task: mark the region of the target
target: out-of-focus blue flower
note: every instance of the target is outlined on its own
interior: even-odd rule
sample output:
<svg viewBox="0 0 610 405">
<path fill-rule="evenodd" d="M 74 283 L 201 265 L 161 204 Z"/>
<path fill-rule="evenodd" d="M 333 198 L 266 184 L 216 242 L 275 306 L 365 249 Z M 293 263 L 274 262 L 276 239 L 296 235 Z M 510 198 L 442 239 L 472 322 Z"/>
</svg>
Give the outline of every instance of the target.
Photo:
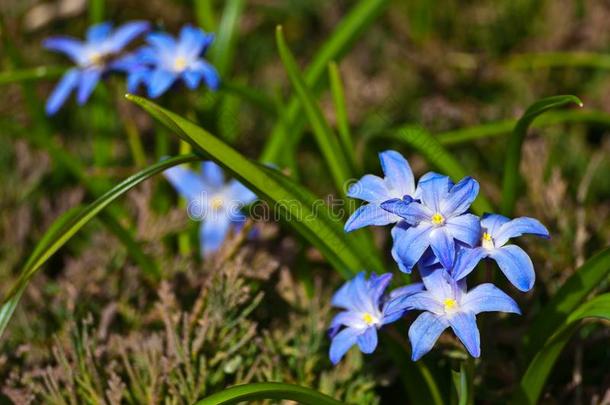
<svg viewBox="0 0 610 405">
<path fill-rule="evenodd" d="M 210 89 L 215 90 L 219 88 L 220 80 L 217 70 L 202 57 L 214 39 L 214 35 L 205 33 L 203 30 L 186 24 L 181 30 L 178 40 L 165 33 L 155 32 L 147 35 L 146 40 L 149 46 L 144 47 L 124 61 L 123 65 L 129 67 L 128 90 L 132 92 L 136 90 L 139 84 L 144 83 L 147 87 L 149 97 L 156 98 L 166 91 L 178 80 L 182 80 L 188 88 L 193 89 L 197 88 L 203 80 Z"/>
<path fill-rule="evenodd" d="M 524 250 L 518 246 L 511 244 L 506 245 L 510 238 L 517 237 L 528 233 L 549 239 L 549 232 L 537 219 L 526 217 L 522 217 L 511 220 L 501 215 L 495 214 L 485 214 L 481 220 L 481 233 L 479 245 L 475 249 L 483 257 L 488 257 L 496 261 L 501 270 L 512 284 L 521 291 L 528 291 L 533 287 L 535 280 L 535 274 L 532 261 Z M 456 278 L 462 278 L 468 275 L 469 271 L 456 274 Z"/>
<path fill-rule="evenodd" d="M 476 315 L 482 312 L 498 311 L 521 314 L 515 301 L 491 283 L 481 284 L 467 293 L 465 279 L 456 282 L 450 273 L 460 273 L 463 267 L 473 266 L 473 261 L 467 260 L 462 256 L 457 258 L 453 267 L 448 271 L 442 268 L 423 266 L 419 266 L 425 288 L 423 292 L 418 292 L 400 299 L 397 305 L 408 310 L 421 310 L 425 311 L 416 318 L 409 330 L 409 337 L 412 348 L 412 358 L 415 362 L 432 349 L 439 336 L 446 328 L 450 327 L 473 357 L 480 357 L 480 339 L 479 332 L 476 322 Z"/>
<path fill-rule="evenodd" d="M 218 250 L 231 229 L 238 229 L 247 219 L 240 209 L 256 200 L 257 196 L 235 179 L 225 183 L 224 175 L 221 168 L 212 161 L 202 162 L 200 174 L 183 167 L 174 167 L 165 171 L 164 175 L 178 192 L 182 196 L 188 200 L 188 212 L 190 217 L 199 220 L 203 220 L 200 229 L 200 234 L 201 251 L 203 255 L 207 255 Z"/>
<path fill-rule="evenodd" d="M 391 199 L 411 200 L 415 192 L 415 182 L 413 174 L 408 162 L 399 152 L 388 150 L 378 154 L 385 177 L 381 178 L 373 175 L 366 175 L 350 187 L 347 194 L 349 197 L 363 200 L 369 203 L 360 207 L 350 216 L 345 225 L 345 231 L 349 232 L 362 227 L 372 225 L 382 226 L 402 221 L 400 217 L 381 208 L 381 203 Z"/>
<path fill-rule="evenodd" d="M 381 326 L 395 321 L 403 315 L 405 310 L 400 304 L 400 300 L 396 299 L 385 302 L 383 294 L 393 276 L 389 272 L 378 277 L 373 273 L 367 281 L 364 271 L 342 286 L 333 296 L 332 304 L 345 310 L 335 316 L 330 325 L 329 334 L 332 339 L 329 354 L 332 363 L 337 364 L 352 345 L 357 344 L 363 353 L 371 353 L 375 350 L 378 340 L 377 331 Z M 422 289 L 421 284 L 414 284 L 397 291 L 395 297 L 405 297 Z"/>
<path fill-rule="evenodd" d="M 80 41 L 74 38 L 57 36 L 48 38 L 43 42 L 43 46 L 51 50 L 64 53 L 77 65 L 66 72 L 49 97 L 46 104 L 46 111 L 50 116 L 58 111 L 72 91 L 76 89 L 77 104 L 81 105 L 86 102 L 102 76 L 102 74 L 112 67 L 111 58 L 117 55 L 134 39 L 149 29 L 149 23 L 142 21 L 133 21 L 125 24 L 113 31 L 111 23 L 106 22 L 91 26 L 87 32 L 85 41 Z"/>
<path fill-rule="evenodd" d="M 465 178 L 455 185 L 448 177 L 433 173 L 429 173 L 420 180 L 418 187 L 418 201 L 408 202 L 399 198 L 381 203 L 381 207 L 386 210 L 403 218 L 409 226 L 399 224 L 392 229 L 393 243 L 392 254 L 402 271 L 408 274 L 429 246 L 445 268 L 451 267 L 455 250 L 455 240 L 470 246 L 474 246 L 480 238 L 480 225 L 479 218 L 474 215 L 465 213 L 478 194 L 479 187 L 478 182 L 470 177 Z"/>
</svg>

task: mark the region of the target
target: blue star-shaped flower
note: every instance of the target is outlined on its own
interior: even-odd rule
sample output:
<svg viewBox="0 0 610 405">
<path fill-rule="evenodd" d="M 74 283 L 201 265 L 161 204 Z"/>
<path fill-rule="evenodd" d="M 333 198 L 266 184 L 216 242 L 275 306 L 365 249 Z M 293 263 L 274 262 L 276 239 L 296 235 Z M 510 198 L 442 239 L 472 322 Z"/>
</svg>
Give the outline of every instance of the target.
<svg viewBox="0 0 610 405">
<path fill-rule="evenodd" d="M 46 104 L 46 113 L 50 115 L 55 114 L 62 106 L 71 92 L 76 89 L 78 105 L 82 105 L 86 102 L 104 73 L 113 67 L 112 57 L 116 56 L 134 39 L 149 29 L 149 23 L 141 21 L 134 21 L 125 24 L 113 31 L 111 23 L 106 22 L 91 26 L 87 31 L 86 40 L 83 42 L 70 37 L 50 37 L 43 42 L 43 46 L 51 50 L 64 53 L 77 65 L 66 72 L 49 97 Z"/>
</svg>

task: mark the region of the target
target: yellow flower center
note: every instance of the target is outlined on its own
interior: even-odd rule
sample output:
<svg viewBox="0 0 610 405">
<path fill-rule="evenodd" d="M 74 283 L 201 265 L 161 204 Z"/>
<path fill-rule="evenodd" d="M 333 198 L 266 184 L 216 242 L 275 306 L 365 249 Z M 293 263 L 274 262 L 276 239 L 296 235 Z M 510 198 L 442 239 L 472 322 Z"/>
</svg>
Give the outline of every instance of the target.
<svg viewBox="0 0 610 405">
<path fill-rule="evenodd" d="M 89 61 L 90 65 L 101 65 L 103 61 L 104 58 L 102 54 L 98 52 L 94 52 L 89 55 Z"/>
<path fill-rule="evenodd" d="M 445 220 L 443 216 L 439 213 L 435 213 L 431 218 L 432 224 L 437 225 L 435 226 L 441 225 L 443 224 Z"/>
<path fill-rule="evenodd" d="M 375 321 L 374 317 L 369 313 L 364 313 L 362 317 L 363 321 L 368 325 L 372 325 Z"/>
<path fill-rule="evenodd" d="M 211 201 L 210 205 L 213 210 L 218 210 L 223 207 L 224 203 L 223 199 L 220 197 L 214 197 Z"/>
<path fill-rule="evenodd" d="M 176 71 L 180 71 L 184 70 L 187 66 L 187 60 L 183 57 L 177 57 L 174 62 L 174 68 Z"/>
<path fill-rule="evenodd" d="M 486 249 L 492 249 L 495 247 L 494 244 L 493 239 L 489 233 L 488 232 L 484 232 L 482 236 L 481 243 L 482 247 Z"/>
<path fill-rule="evenodd" d="M 457 308 L 457 304 L 456 300 L 449 298 L 448 298 L 444 300 L 444 309 L 446 312 L 450 312 L 456 309 Z"/>
</svg>

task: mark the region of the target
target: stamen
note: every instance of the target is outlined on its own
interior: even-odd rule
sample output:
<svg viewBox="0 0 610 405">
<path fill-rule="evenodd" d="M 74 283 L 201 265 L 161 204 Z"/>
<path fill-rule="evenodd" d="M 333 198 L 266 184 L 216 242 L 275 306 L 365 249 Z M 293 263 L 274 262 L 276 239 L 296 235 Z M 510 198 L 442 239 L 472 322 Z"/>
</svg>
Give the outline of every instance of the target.
<svg viewBox="0 0 610 405">
<path fill-rule="evenodd" d="M 443 225 L 445 220 L 443 216 L 439 213 L 435 213 L 432 217 L 431 220 L 432 224 L 437 226 L 442 225 Z"/>
<path fill-rule="evenodd" d="M 492 249 L 495 247 L 493 239 L 489 233 L 488 232 L 484 232 L 482 236 L 481 243 L 482 247 L 486 249 Z"/>
<path fill-rule="evenodd" d="M 373 316 L 369 313 L 364 313 L 362 317 L 362 318 L 366 324 L 370 326 L 371 325 L 376 322 Z"/>
<path fill-rule="evenodd" d="M 220 197 L 214 197 L 211 201 L 210 205 L 213 210 L 218 210 L 223 207 L 224 204 L 224 200 Z"/>
<path fill-rule="evenodd" d="M 174 70 L 179 71 L 180 71 L 184 70 L 187 66 L 187 60 L 183 57 L 177 57 L 174 62 Z"/>
<path fill-rule="evenodd" d="M 456 300 L 449 298 L 448 298 L 444 300 L 444 308 L 445 312 L 451 312 L 457 308 L 457 304 Z"/>
</svg>

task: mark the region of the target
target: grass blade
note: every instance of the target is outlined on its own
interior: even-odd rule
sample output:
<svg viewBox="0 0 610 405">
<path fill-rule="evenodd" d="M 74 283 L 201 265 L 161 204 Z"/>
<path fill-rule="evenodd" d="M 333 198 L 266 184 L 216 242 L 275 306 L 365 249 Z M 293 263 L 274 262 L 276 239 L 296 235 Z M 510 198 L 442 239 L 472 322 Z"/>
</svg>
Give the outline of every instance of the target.
<svg viewBox="0 0 610 405">
<path fill-rule="evenodd" d="M 582 107 L 582 102 L 576 96 L 568 95 L 563 95 L 559 96 L 554 96 L 542 99 L 532 104 L 518 121 L 508 142 L 504 171 L 501 210 L 502 215 L 512 216 L 517 196 L 517 190 L 519 179 L 519 165 L 521 158 L 521 151 L 523 142 L 527 133 L 528 128 L 535 118 L 547 111 L 573 103 Z"/>
<path fill-rule="evenodd" d="M 38 271 L 45 262 L 85 225 L 103 209 L 123 194 L 143 181 L 171 167 L 201 159 L 200 157 L 192 154 L 168 159 L 151 166 L 140 172 L 128 178 L 113 188 L 89 205 L 76 213 L 60 217 L 45 235 L 24 266 L 16 283 L 9 291 L 0 309 L 0 335 L 1 337 L 25 288 L 34 274 Z"/>
<path fill-rule="evenodd" d="M 436 137 L 442 145 L 452 145 L 466 142 L 509 134 L 516 124 L 518 120 L 501 120 L 503 121 L 494 122 L 465 128 L 436 134 Z M 530 125 L 534 128 L 542 128 L 548 126 L 566 123 L 585 123 L 598 124 L 610 127 L 610 114 L 600 111 L 569 111 L 549 112 L 541 116 Z"/>
<path fill-rule="evenodd" d="M 225 2 L 225 7 L 216 34 L 216 38 L 210 50 L 210 59 L 218 71 L 221 77 L 225 77 L 231 67 L 235 52 L 235 39 L 240 18 L 245 4 L 244 0 L 230 0 Z"/>
<path fill-rule="evenodd" d="M 164 109 L 150 101 L 134 95 L 127 95 L 128 99 L 139 105 L 183 139 L 204 152 L 234 175 L 260 197 L 272 205 L 286 221 L 314 246 L 320 250 L 338 272 L 347 278 L 362 270 L 383 271 L 383 265 L 368 251 L 363 250 L 354 237 L 343 232 L 342 225 L 333 214 L 325 203 L 275 169 L 251 161 L 229 146 L 192 122 Z"/>
<path fill-rule="evenodd" d="M 214 394 L 196 402 L 196 405 L 214 405 L 233 404 L 243 402 L 249 402 L 266 399 L 295 401 L 304 405 L 342 405 L 343 403 L 312 389 L 295 385 L 280 383 L 268 382 L 270 383 L 257 383 L 235 386 Z"/>
<path fill-rule="evenodd" d="M 360 35 L 377 17 L 385 8 L 390 0 L 360 0 L 341 21 L 328 39 L 315 55 L 311 63 L 304 73 L 305 83 L 309 88 L 316 88 L 329 62 L 333 60 L 338 60 L 344 55 L 351 45 Z M 266 144 L 260 159 L 264 162 L 280 163 L 284 149 L 288 144 L 297 145 L 302 135 L 301 125 L 295 124 L 303 121 L 299 115 L 300 107 L 297 97 L 292 97 L 288 104 L 287 115 L 291 130 L 291 140 L 287 138 L 287 133 L 282 130 L 282 125 L 275 125 L 270 138 Z"/>
<path fill-rule="evenodd" d="M 310 122 L 315 138 L 333 178 L 335 183 L 336 188 L 342 196 L 345 196 L 345 187 L 346 183 L 351 177 L 350 169 L 342 149 L 336 137 L 311 93 L 307 87 L 294 58 L 285 41 L 281 25 L 276 28 L 276 40 L 279 53 L 290 80 Z"/>
<path fill-rule="evenodd" d="M 331 91 L 334 103 L 339 138 L 343 151 L 351 166 L 352 171 L 356 171 L 357 166 L 355 156 L 355 149 L 352 141 L 352 137 L 350 130 L 345 98 L 343 85 L 338 67 L 334 61 L 329 64 L 329 79 Z"/>
<path fill-rule="evenodd" d="M 595 298 L 583 304 L 568 316 L 564 323 L 559 327 L 554 329 L 554 333 L 545 343 L 532 360 L 523 376 L 517 393 L 513 401 L 514 404 L 533 404 L 537 403 L 546 381 L 552 369 L 562 350 L 568 342 L 573 333 L 577 330 L 581 320 L 588 318 L 594 318 L 610 320 L 610 293 L 606 293 Z"/>
<path fill-rule="evenodd" d="M 458 161 L 438 142 L 438 140 L 422 128 L 409 126 L 405 126 L 391 131 L 388 135 L 393 139 L 402 142 L 415 149 L 432 165 L 439 169 L 443 173 L 449 175 L 453 180 L 457 181 L 466 176 L 466 171 Z M 493 212 L 492 205 L 482 193 L 480 193 L 472 206 L 474 212 L 480 215 L 485 212 Z"/>
<path fill-rule="evenodd" d="M 592 257 L 578 269 L 561 287 L 538 315 L 533 319 L 532 326 L 525 337 L 526 352 L 529 358 L 539 350 L 552 333 L 562 324 L 586 297 L 610 275 L 610 248 L 606 248 Z"/>
</svg>

